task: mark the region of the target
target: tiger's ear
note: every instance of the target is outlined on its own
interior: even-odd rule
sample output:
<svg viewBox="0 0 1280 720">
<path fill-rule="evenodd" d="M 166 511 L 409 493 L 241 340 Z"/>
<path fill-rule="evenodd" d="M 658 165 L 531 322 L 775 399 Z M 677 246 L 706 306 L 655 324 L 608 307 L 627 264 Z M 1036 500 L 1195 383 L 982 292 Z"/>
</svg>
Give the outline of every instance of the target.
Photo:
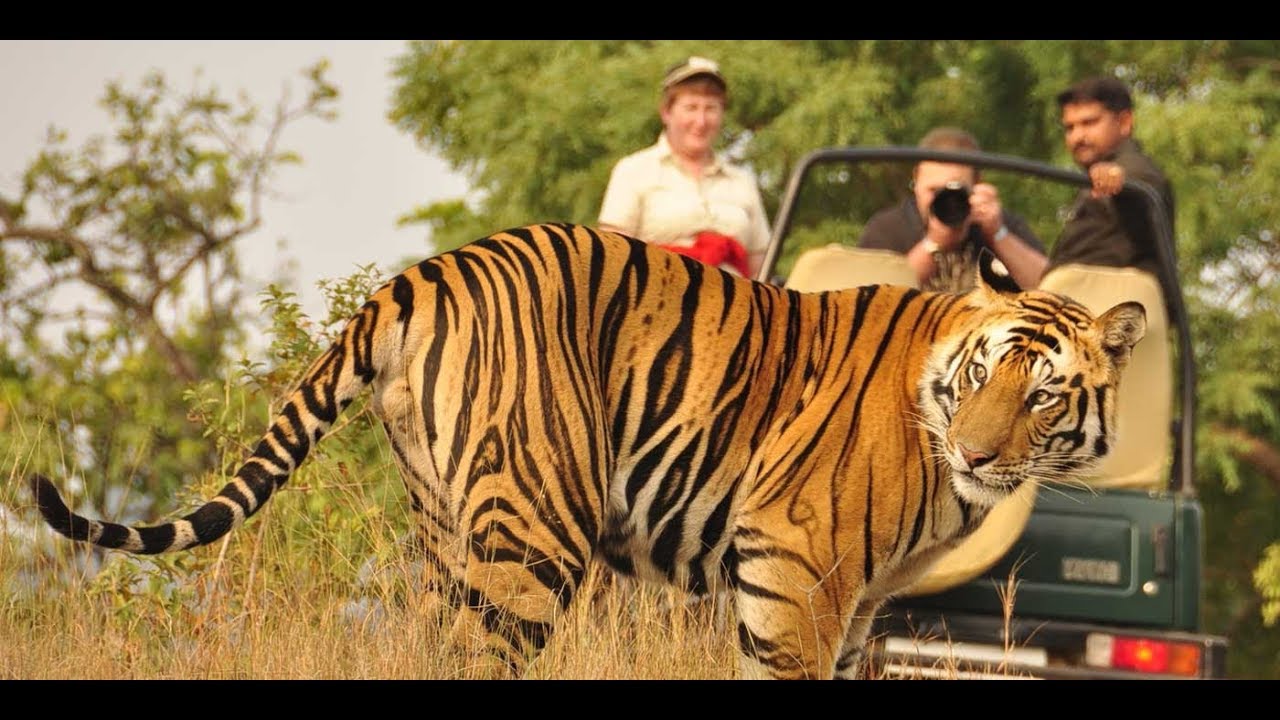
<svg viewBox="0 0 1280 720">
<path fill-rule="evenodd" d="M 1144 337 L 1147 325 L 1144 305 L 1131 301 L 1116 305 L 1098 317 L 1094 324 L 1101 333 L 1103 349 L 1111 358 L 1117 370 L 1123 369 L 1128 363 L 1135 345 Z"/>
<path fill-rule="evenodd" d="M 988 248 L 982 248 L 978 257 L 977 279 L 974 287 L 981 287 L 1002 295 L 1008 295 L 1020 293 L 1022 289 L 1015 281 L 1005 265 Z"/>
</svg>

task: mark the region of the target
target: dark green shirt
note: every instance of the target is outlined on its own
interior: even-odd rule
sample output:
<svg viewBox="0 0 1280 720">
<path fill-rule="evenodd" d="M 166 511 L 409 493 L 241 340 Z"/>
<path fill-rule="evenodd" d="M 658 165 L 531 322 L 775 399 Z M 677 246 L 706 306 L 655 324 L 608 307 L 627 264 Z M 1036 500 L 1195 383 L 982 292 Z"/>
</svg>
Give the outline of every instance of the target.
<svg viewBox="0 0 1280 720">
<path fill-rule="evenodd" d="M 1049 260 L 1049 268 L 1071 263 L 1118 267 L 1135 267 L 1159 277 L 1159 266 L 1154 233 L 1151 229 L 1145 196 L 1125 191 L 1111 198 L 1092 198 L 1089 189 L 1084 189 L 1078 195 Z M 1152 186 L 1162 197 L 1171 231 L 1173 227 L 1173 197 L 1171 188 L 1162 171 L 1144 154 L 1136 141 L 1127 138 L 1118 145 L 1115 152 L 1104 160 L 1116 162 L 1124 169 L 1126 179 L 1140 180 Z"/>
</svg>

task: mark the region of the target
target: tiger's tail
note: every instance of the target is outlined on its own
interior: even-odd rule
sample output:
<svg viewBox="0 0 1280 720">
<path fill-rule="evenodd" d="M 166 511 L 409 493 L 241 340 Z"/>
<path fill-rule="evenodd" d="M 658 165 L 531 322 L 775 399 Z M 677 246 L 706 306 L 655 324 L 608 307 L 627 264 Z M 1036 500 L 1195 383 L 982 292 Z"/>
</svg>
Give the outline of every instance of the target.
<svg viewBox="0 0 1280 720">
<path fill-rule="evenodd" d="M 31 475 L 28 481 L 42 516 L 53 529 L 71 539 L 135 553 L 152 554 L 174 551 L 214 542 L 237 527 L 264 505 L 276 489 L 284 484 L 345 408 L 374 379 L 382 362 L 395 348 L 375 347 L 375 337 L 402 338 L 401 332 L 387 332 L 383 325 L 406 322 L 410 309 L 403 306 L 405 278 L 401 275 L 379 290 L 348 323 L 338 341 L 315 360 L 297 389 L 291 394 L 249 458 L 215 497 L 181 519 L 155 526 L 136 527 L 84 518 L 69 509 L 52 482 L 42 475 Z M 399 305 L 399 312 L 389 312 Z"/>
</svg>

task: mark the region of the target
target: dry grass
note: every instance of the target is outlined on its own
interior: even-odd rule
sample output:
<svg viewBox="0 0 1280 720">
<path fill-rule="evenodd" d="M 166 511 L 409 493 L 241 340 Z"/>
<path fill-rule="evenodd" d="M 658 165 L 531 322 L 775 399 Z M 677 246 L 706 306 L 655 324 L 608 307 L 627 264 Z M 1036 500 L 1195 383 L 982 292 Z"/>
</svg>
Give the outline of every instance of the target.
<svg viewBox="0 0 1280 720">
<path fill-rule="evenodd" d="M 0 679 L 468 679 L 481 677 L 479 669 L 467 667 L 467 655 L 451 647 L 445 623 L 399 603 L 376 604 L 373 612 L 353 612 L 350 598 L 328 595 L 325 590 L 267 594 L 249 611 L 236 602 L 205 602 L 202 610 L 174 610 L 161 602 L 115 607 L 104 596 L 73 587 L 21 600 L 9 600 L 0 612 Z M 527 670 L 530 679 L 732 679 L 737 675 L 732 610 L 717 611 L 708 604 L 686 604 L 678 593 L 648 586 L 604 588 L 592 599 L 586 594 L 561 621 L 548 647 Z M 920 661 L 926 669 L 893 676 L 957 678 L 958 664 L 947 659 Z M 874 679 L 888 676 L 881 670 L 872 670 Z M 1003 673 L 1005 668 L 989 667 L 988 672 Z"/>
<path fill-rule="evenodd" d="M 391 557 L 377 573 L 357 572 L 366 559 L 344 557 L 336 548 L 277 529 L 293 522 L 280 516 L 305 510 L 306 493 L 285 493 L 268 514 L 229 536 L 229 542 L 154 559 L 90 551 L 59 538 L 41 538 L 33 561 L 32 543 L 0 531 L 0 679 L 462 679 L 478 677 L 479 670 L 468 666 L 468 656 L 450 645 L 447 618 L 419 609 L 412 592 L 414 572 L 392 540 L 382 539 L 378 554 Z M 596 588 L 599 578 L 594 572 L 543 652 L 529 668 L 526 677 L 577 679 L 728 679 L 737 674 L 733 624 L 717 621 L 704 605 L 686 605 L 680 594 L 659 588 L 629 586 Z"/>
<path fill-rule="evenodd" d="M 442 624 L 402 605 L 367 614 L 351 612 L 347 600 L 318 591 L 306 596 L 270 597 L 252 612 L 231 613 L 231 604 L 208 603 L 206 611 L 183 611 L 175 615 L 160 603 L 120 609 L 75 588 L 8 604 L 0 613 L 0 678 L 47 679 L 300 679 L 415 678 L 452 679 L 473 677 L 461 652 L 452 651 Z M 644 590 L 630 595 L 614 588 L 596 597 L 594 608 L 586 602 L 564 618 L 547 649 L 528 669 L 529 678 L 633 679 L 648 678 L 724 679 L 733 677 L 736 663 L 732 635 L 719 629 L 708 612 L 665 603 L 665 593 Z"/>
<path fill-rule="evenodd" d="M 342 457 L 341 433 L 334 432 L 326 442 L 334 457 L 314 457 L 251 522 L 212 546 L 150 558 L 94 550 L 52 534 L 41 522 L 25 485 L 26 453 L 14 453 L 0 488 L 0 679 L 456 679 L 480 676 L 448 638 L 449 617 L 421 610 L 420 579 L 402 539 L 412 522 L 384 440 L 376 440 L 383 462 L 359 467 Z M 736 639 L 732 622 L 716 622 L 704 605 L 686 605 L 681 594 L 663 588 L 604 585 L 594 571 L 540 656 L 528 667 L 527 678 L 662 678 L 725 679 L 736 675 Z M 179 504 L 190 508 L 216 493 L 227 479 L 212 472 L 201 484 L 179 490 Z"/>
</svg>

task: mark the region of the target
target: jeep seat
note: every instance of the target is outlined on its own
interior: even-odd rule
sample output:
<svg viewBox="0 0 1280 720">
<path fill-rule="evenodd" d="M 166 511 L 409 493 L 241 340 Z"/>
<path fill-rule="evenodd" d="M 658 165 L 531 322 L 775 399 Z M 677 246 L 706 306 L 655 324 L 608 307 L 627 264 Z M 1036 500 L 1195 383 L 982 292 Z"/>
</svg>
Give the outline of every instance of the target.
<svg viewBox="0 0 1280 720">
<path fill-rule="evenodd" d="M 1145 336 L 1135 347 L 1129 365 L 1123 374 L 1117 400 L 1116 445 L 1088 480 L 1091 486 L 1107 488 L 1160 489 L 1166 486 L 1171 442 L 1172 407 L 1174 390 L 1167 315 L 1159 282 L 1153 275 L 1136 269 L 1078 265 L 1064 265 L 1050 271 L 1041 281 L 1040 287 L 1075 299 L 1097 315 L 1124 301 L 1136 300 L 1145 307 L 1147 327 Z"/>
<path fill-rule="evenodd" d="M 786 282 L 786 288 L 807 292 L 838 290 L 864 285 L 886 284 L 916 287 L 917 282 L 914 270 L 908 264 L 904 255 L 891 251 L 848 247 L 834 242 L 826 245 L 804 251 L 797 259 Z"/>
</svg>

